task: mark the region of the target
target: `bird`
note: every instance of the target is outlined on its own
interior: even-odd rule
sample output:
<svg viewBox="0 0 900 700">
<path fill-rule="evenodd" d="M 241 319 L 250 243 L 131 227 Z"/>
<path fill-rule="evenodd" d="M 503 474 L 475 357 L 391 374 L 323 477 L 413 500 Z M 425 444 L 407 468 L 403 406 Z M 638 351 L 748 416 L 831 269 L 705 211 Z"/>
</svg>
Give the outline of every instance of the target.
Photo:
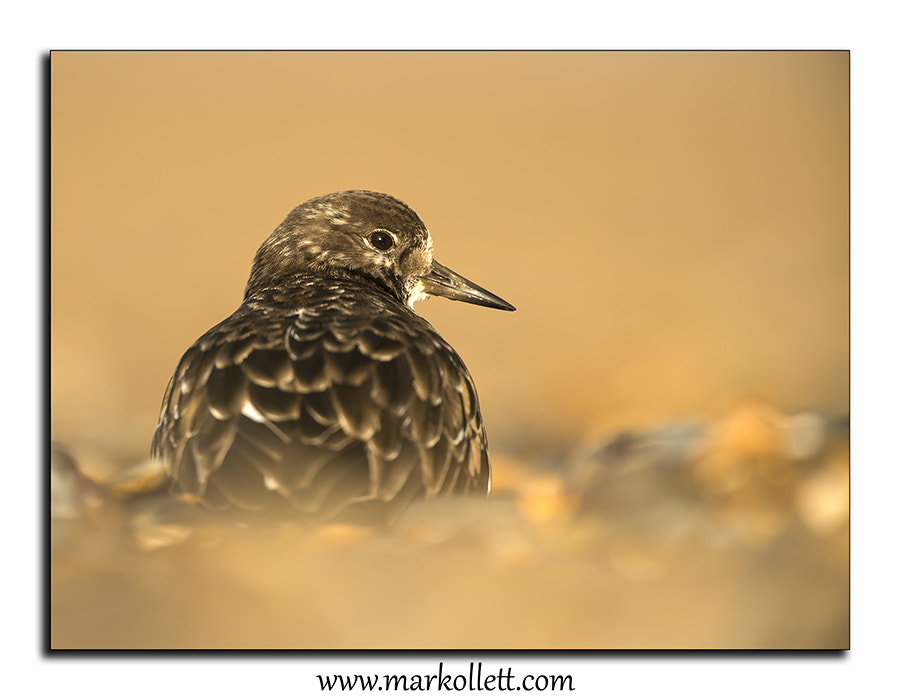
<svg viewBox="0 0 900 700">
<path fill-rule="evenodd" d="M 206 332 L 184 353 L 166 388 L 151 448 L 152 458 L 164 466 L 168 491 L 180 500 L 241 518 L 253 515 L 313 523 L 340 521 L 381 524 L 394 522 L 413 500 L 445 495 L 489 495 L 491 475 L 488 444 L 475 384 L 461 357 L 412 306 L 431 295 L 512 312 L 516 307 L 434 260 L 432 237 L 422 220 L 408 205 L 391 195 L 365 190 L 346 190 L 313 198 L 294 208 L 257 249 L 239 308 Z"/>
</svg>

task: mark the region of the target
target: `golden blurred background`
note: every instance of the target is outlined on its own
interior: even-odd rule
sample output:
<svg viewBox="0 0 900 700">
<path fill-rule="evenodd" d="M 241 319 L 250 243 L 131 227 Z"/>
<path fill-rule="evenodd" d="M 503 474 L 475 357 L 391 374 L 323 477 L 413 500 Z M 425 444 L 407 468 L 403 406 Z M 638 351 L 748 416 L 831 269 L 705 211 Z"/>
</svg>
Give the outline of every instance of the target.
<svg viewBox="0 0 900 700">
<path fill-rule="evenodd" d="M 495 464 L 495 497 L 487 507 L 450 517 L 438 507 L 389 535 L 335 530 L 264 537 L 230 533 L 147 552 L 108 538 L 109 519 L 83 517 L 89 498 L 54 520 L 51 621 L 52 646 L 559 647 L 845 647 L 849 642 L 846 417 L 849 411 L 849 54 L 845 52 L 54 52 L 50 62 L 50 437 L 98 481 L 146 458 L 164 388 L 181 354 L 200 334 L 238 307 L 255 248 L 295 205 L 318 194 L 350 188 L 381 190 L 410 203 L 432 231 L 437 259 L 517 306 L 513 315 L 438 299 L 416 305 L 465 360 L 477 383 Z M 379 605 L 345 587 L 365 576 L 383 594 Z M 659 444 L 677 480 L 642 449 Z"/>
</svg>

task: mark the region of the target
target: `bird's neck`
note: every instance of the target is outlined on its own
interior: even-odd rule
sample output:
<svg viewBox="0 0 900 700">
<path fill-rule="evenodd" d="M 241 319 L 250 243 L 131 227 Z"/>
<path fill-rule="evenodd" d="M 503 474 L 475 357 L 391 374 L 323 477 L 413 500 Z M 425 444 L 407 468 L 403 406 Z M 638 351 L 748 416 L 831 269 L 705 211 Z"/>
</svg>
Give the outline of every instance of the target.
<svg viewBox="0 0 900 700">
<path fill-rule="evenodd" d="M 244 301 L 255 299 L 262 301 L 266 299 L 287 299 L 297 296 L 308 296 L 311 290 L 321 289 L 333 285 L 346 288 L 348 292 L 355 291 L 368 295 L 377 294 L 404 305 L 406 293 L 399 281 L 393 286 L 384 279 L 359 270 L 341 269 L 322 272 L 301 272 L 275 280 L 271 279 L 265 284 L 256 284 L 253 278 L 248 282 L 244 295 Z"/>
</svg>

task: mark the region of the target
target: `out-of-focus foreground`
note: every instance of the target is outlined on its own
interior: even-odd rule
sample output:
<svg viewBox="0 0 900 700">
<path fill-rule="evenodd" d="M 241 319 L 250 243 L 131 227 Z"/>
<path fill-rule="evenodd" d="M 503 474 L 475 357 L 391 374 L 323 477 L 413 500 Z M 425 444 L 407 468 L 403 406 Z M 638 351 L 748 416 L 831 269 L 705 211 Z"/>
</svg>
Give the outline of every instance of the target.
<svg viewBox="0 0 900 700">
<path fill-rule="evenodd" d="M 50 83 L 50 435 L 53 452 L 49 623 L 52 647 L 791 647 L 844 647 L 848 645 L 849 183 L 849 54 L 841 52 L 62 52 L 52 53 Z M 486 502 L 421 504 L 388 532 L 348 527 L 245 529 L 119 497 L 105 483 L 146 460 L 163 391 L 180 356 L 197 337 L 237 308 L 256 247 L 294 206 L 311 197 L 352 187 L 383 191 L 405 200 L 429 226 L 438 260 L 518 307 L 512 314 L 436 299 L 415 306 L 463 357 L 478 387 L 494 465 L 494 495 Z"/>
<path fill-rule="evenodd" d="M 53 518 L 51 530 L 51 647 L 56 648 L 845 648 L 849 647 L 849 473 L 846 419 L 813 413 L 788 416 L 752 400 L 710 425 L 672 425 L 637 433 L 622 433 L 599 445 L 588 446 L 549 468 L 535 470 L 510 455 L 498 455 L 493 499 L 419 502 L 393 527 L 382 530 L 337 524 L 309 530 L 293 524 L 239 528 L 194 508 L 174 509 L 166 501 L 126 501 L 75 471 L 71 456 L 59 447 L 54 451 Z"/>
</svg>

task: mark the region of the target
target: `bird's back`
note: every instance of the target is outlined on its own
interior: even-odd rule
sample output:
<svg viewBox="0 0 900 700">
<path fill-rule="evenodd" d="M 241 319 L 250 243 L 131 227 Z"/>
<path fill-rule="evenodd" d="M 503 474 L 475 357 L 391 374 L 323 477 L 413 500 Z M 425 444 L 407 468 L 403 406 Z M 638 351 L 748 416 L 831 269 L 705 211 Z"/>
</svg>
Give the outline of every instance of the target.
<svg viewBox="0 0 900 700">
<path fill-rule="evenodd" d="M 490 478 L 486 439 L 474 384 L 460 357 L 425 320 L 387 293 L 352 277 L 327 279 L 301 275 L 291 284 L 256 292 L 230 317 L 207 332 L 185 353 L 167 389 L 153 443 L 153 454 L 164 462 L 176 493 L 216 509 L 232 508 L 320 520 L 338 517 L 371 521 L 388 521 L 412 499 L 422 495 L 461 493 L 487 494 Z"/>
</svg>

